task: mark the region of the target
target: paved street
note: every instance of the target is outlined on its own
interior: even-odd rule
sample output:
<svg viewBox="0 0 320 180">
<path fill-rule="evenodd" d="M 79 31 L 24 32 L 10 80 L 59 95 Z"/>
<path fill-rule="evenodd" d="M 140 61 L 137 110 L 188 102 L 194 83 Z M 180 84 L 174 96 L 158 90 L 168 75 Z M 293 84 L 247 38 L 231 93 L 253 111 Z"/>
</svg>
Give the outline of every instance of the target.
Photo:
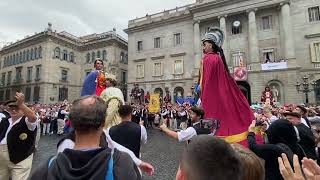
<svg viewBox="0 0 320 180">
<path fill-rule="evenodd" d="M 169 180 L 174 179 L 177 169 L 179 165 L 179 160 L 182 149 L 184 147 L 184 143 L 178 143 L 168 137 L 158 130 L 148 130 L 148 141 L 146 145 L 141 149 L 142 155 L 142 160 L 149 162 L 155 167 L 155 172 L 154 176 L 150 177 L 144 175 L 144 180 Z M 33 163 L 33 169 L 45 162 L 48 158 L 56 153 L 56 145 L 60 137 L 56 135 L 52 135 L 50 136 L 42 136 L 39 143 L 39 149 L 36 153 Z"/>
</svg>

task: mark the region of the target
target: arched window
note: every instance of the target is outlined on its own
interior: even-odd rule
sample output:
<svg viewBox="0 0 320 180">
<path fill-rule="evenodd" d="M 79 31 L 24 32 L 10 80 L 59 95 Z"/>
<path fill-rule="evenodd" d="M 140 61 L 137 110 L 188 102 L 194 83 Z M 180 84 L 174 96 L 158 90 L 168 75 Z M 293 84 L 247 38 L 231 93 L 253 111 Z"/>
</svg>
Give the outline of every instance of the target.
<svg viewBox="0 0 320 180">
<path fill-rule="evenodd" d="M 30 50 L 27 50 L 27 56 L 26 60 L 29 61 L 31 58 L 30 54 Z"/>
<path fill-rule="evenodd" d="M 320 79 L 314 82 L 316 83 L 314 90 L 315 92 L 316 103 L 320 103 Z"/>
<path fill-rule="evenodd" d="M 14 66 L 16 63 L 14 62 L 16 62 L 15 58 L 16 60 L 16 56 L 14 54 L 13 56 L 13 62 Z"/>
<path fill-rule="evenodd" d="M 54 58 L 60 59 L 60 48 L 58 47 L 56 47 L 54 51 Z"/>
<path fill-rule="evenodd" d="M 68 54 L 67 50 L 63 50 L 63 60 L 68 60 Z"/>
<path fill-rule="evenodd" d="M 91 54 L 92 56 L 92 62 L 94 62 L 96 58 L 95 53 L 96 52 L 92 52 Z"/>
<path fill-rule="evenodd" d="M 128 54 L 125 54 L 125 63 L 128 64 Z"/>
<path fill-rule="evenodd" d="M 26 51 L 24 49 L 23 54 L 22 61 L 25 62 L 26 60 Z"/>
<path fill-rule="evenodd" d="M 103 60 L 106 60 L 107 56 L 107 54 L 106 50 L 103 50 L 102 57 Z"/>
<path fill-rule="evenodd" d="M 121 52 L 120 55 L 120 62 L 124 62 L 124 52 Z"/>
<path fill-rule="evenodd" d="M 22 52 L 20 52 L 19 55 L 19 63 L 22 63 L 23 61 L 22 56 Z"/>
<path fill-rule="evenodd" d="M 70 52 L 70 53 L 69 57 L 70 55 L 69 60 L 70 62 L 74 62 L 74 53 L 72 52 Z"/>
<path fill-rule="evenodd" d="M 16 55 L 15 64 L 19 64 L 19 54 L 17 53 Z"/>
<path fill-rule="evenodd" d="M 10 66 L 13 65 L 13 56 L 11 55 L 10 54 L 9 63 Z"/>
<path fill-rule="evenodd" d="M 177 101 L 175 100 L 180 99 L 184 97 L 184 89 L 182 87 L 178 86 L 179 87 L 175 87 L 174 92 L 174 100 Z"/>
<path fill-rule="evenodd" d="M 42 48 L 41 45 L 38 49 L 38 58 L 42 58 Z"/>
<path fill-rule="evenodd" d="M 160 94 L 161 100 L 163 96 L 163 92 L 162 88 L 158 87 L 159 88 L 155 88 L 154 93 L 156 94 Z"/>
<path fill-rule="evenodd" d="M 97 58 L 101 58 L 101 52 L 99 51 L 97 51 Z"/>
<path fill-rule="evenodd" d="M 87 53 L 86 58 L 86 63 L 90 63 L 90 53 Z"/>
<path fill-rule="evenodd" d="M 267 83 L 267 86 L 269 86 L 271 91 L 272 91 L 273 97 L 275 99 L 273 99 L 275 103 L 278 103 L 283 104 L 285 101 L 284 97 L 283 88 L 282 89 L 283 85 L 282 82 L 278 80 L 272 80 Z"/>
<path fill-rule="evenodd" d="M 4 61 L 3 67 L 6 67 L 6 63 L 7 59 L 5 56 Z"/>
<path fill-rule="evenodd" d="M 31 52 L 31 60 L 34 60 L 34 51 L 32 47 Z"/>
<path fill-rule="evenodd" d="M 38 49 L 36 47 L 34 50 L 34 55 L 35 53 L 34 58 L 34 59 L 38 59 Z"/>
</svg>

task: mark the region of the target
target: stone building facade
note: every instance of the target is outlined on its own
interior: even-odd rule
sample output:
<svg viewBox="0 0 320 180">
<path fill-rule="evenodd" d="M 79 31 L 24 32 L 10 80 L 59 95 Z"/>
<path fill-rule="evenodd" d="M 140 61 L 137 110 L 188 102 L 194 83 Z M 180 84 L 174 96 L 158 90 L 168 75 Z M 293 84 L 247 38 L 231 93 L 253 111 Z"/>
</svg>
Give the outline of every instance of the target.
<svg viewBox="0 0 320 180">
<path fill-rule="evenodd" d="M 224 31 L 226 36 L 223 47 L 231 73 L 238 71 L 239 67 L 243 68 L 247 78 L 240 77 L 238 85 L 247 96 L 251 102 L 260 101 L 261 93 L 266 86 L 270 86 L 276 95 L 279 103 L 303 103 L 305 99 L 304 93 L 298 93 L 296 89 L 297 82 L 302 82 L 301 78 L 307 74 L 309 81 L 318 83 L 315 91 L 309 93 L 309 103 L 320 103 L 320 14 L 319 10 L 320 2 L 316 0 L 274 0 L 270 1 L 262 0 L 197 0 L 192 4 L 135 19 L 129 21 L 128 27 L 125 31 L 128 35 L 129 65 L 130 69 L 128 82 L 130 91 L 134 83 L 139 83 L 144 90 L 152 93 L 156 91 L 164 91 L 167 87 L 173 96 L 178 94 L 187 95 L 191 93 L 191 87 L 195 85 L 198 79 L 199 65 L 202 55 L 201 39 L 211 26 L 219 27 Z"/>
<path fill-rule="evenodd" d="M 121 88 L 126 89 L 127 73 L 128 66 L 127 63 L 127 41 L 117 34 L 115 30 L 99 34 L 91 34 L 86 36 L 78 37 L 63 31 L 58 33 L 52 30 L 51 23 L 45 31 L 28 37 L 4 47 L 0 51 L 0 72 L 1 76 L 0 97 L 0 101 L 5 101 L 13 98 L 16 91 L 20 91 L 24 92 L 27 102 L 34 103 L 36 102 L 48 104 L 64 101 L 65 100 L 72 101 L 79 97 L 83 82 L 86 75 L 94 69 L 93 63 L 96 58 L 100 58 L 104 61 L 105 71 L 115 74 L 119 80 Z"/>
</svg>

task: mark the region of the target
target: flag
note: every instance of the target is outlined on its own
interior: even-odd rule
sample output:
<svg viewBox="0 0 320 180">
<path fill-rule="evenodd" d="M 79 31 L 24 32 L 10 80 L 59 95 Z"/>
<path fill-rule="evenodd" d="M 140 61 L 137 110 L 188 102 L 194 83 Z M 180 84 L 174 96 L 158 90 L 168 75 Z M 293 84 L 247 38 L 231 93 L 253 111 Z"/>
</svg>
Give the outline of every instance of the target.
<svg viewBox="0 0 320 180">
<path fill-rule="evenodd" d="M 160 94 L 151 94 L 150 97 L 149 112 L 154 113 L 158 113 L 160 110 Z"/>
</svg>

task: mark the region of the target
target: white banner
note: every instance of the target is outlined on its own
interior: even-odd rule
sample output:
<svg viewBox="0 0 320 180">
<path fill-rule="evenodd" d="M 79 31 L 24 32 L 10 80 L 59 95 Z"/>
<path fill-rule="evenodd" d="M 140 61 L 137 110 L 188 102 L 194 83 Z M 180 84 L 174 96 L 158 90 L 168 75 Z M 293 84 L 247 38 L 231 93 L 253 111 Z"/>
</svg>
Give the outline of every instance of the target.
<svg viewBox="0 0 320 180">
<path fill-rule="evenodd" d="M 287 63 L 288 62 L 280 62 L 278 63 L 269 63 L 261 64 L 262 71 L 263 70 L 271 70 L 280 69 L 284 69 L 288 68 Z"/>
</svg>

